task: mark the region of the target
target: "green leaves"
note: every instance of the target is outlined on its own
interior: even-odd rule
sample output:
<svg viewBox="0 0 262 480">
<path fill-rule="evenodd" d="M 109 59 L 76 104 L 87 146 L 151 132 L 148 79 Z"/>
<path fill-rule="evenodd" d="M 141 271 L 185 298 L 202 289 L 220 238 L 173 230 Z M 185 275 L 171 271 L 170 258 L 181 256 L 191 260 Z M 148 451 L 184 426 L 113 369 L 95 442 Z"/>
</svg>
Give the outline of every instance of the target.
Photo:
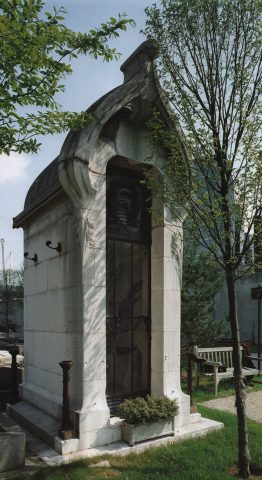
<svg viewBox="0 0 262 480">
<path fill-rule="evenodd" d="M 149 422 L 153 422 L 161 420 L 167 420 L 171 419 L 176 415 L 178 411 L 178 407 L 176 401 L 163 396 L 155 396 L 147 395 L 146 398 L 140 397 L 135 398 L 129 400 L 127 399 L 119 406 L 118 411 L 119 416 L 124 419 L 129 424 L 143 424 Z"/>
<path fill-rule="evenodd" d="M 236 271 L 252 242 L 246 242 L 245 235 L 252 237 L 254 219 L 258 208 L 262 203 L 261 149 L 262 99 L 262 5 L 260 0 L 213 0 L 162 0 L 147 9 L 146 35 L 156 46 L 159 56 L 157 68 L 163 90 L 174 113 L 170 133 L 155 117 L 151 130 L 156 141 L 165 146 L 169 154 L 164 169 L 167 182 L 165 189 L 165 199 L 173 210 L 179 205 L 185 210 L 195 226 L 196 234 L 201 245 L 209 250 L 222 268 L 230 264 Z M 180 136 L 180 124 L 185 136 Z"/>
<path fill-rule="evenodd" d="M 80 128 L 86 125 L 87 115 L 59 111 L 59 107 L 56 101 L 56 94 L 64 90 L 64 85 L 60 80 L 73 71 L 69 61 L 81 55 L 92 55 L 95 59 L 99 56 L 108 61 L 119 57 L 119 53 L 108 45 L 108 40 L 119 36 L 119 31 L 125 31 L 128 25 L 135 24 L 132 20 L 120 15 L 117 19 L 112 17 L 98 28 L 85 33 L 75 32 L 61 24 L 66 13 L 63 7 L 58 9 L 54 7 L 52 12 L 43 12 L 44 4 L 41 0 L 15 0 L 6 1 L 0 0 L 1 15 L 0 22 L 0 153 L 9 153 L 13 151 L 36 152 L 40 144 L 32 138 L 34 135 L 60 132 L 70 128 Z M 28 106 L 43 109 L 35 115 L 27 115 Z"/>
<path fill-rule="evenodd" d="M 39 111 L 35 114 L 26 114 L 22 116 L 18 114 L 14 111 L 9 113 L 8 119 L 0 130 L 0 150 L 2 153 L 9 154 L 12 149 L 20 153 L 25 152 L 29 153 L 30 152 L 36 153 L 40 146 L 40 144 L 34 137 L 38 135 L 43 135 L 61 133 L 69 129 L 77 129 L 86 127 L 91 122 L 91 115 L 86 112 L 82 112 L 78 113 L 74 112 L 66 112 L 56 111 L 54 106 L 54 110 Z"/>
<path fill-rule="evenodd" d="M 187 221 L 185 224 L 183 267 L 183 275 L 181 315 L 181 347 L 183 352 L 188 351 L 193 345 L 206 346 L 204 347 L 213 346 L 220 337 L 226 338 L 229 333 L 229 325 L 224 318 L 214 321 L 213 316 L 214 300 L 216 295 L 221 289 L 223 285 L 224 277 L 219 266 L 208 252 L 200 248 L 198 241 L 191 239 L 194 235 L 192 222 Z"/>
</svg>

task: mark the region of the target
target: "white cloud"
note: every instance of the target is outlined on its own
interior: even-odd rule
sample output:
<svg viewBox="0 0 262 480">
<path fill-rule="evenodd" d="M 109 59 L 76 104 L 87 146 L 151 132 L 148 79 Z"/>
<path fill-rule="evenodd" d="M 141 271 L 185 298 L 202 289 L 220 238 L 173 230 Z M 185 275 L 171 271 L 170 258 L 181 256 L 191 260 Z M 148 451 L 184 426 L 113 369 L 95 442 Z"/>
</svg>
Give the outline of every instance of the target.
<svg viewBox="0 0 262 480">
<path fill-rule="evenodd" d="M 4 154 L 0 155 L 0 183 L 10 182 L 11 183 L 18 183 L 23 180 L 27 178 L 27 168 L 31 162 L 31 158 L 25 154 L 19 154 L 13 151 L 9 156 Z"/>
</svg>

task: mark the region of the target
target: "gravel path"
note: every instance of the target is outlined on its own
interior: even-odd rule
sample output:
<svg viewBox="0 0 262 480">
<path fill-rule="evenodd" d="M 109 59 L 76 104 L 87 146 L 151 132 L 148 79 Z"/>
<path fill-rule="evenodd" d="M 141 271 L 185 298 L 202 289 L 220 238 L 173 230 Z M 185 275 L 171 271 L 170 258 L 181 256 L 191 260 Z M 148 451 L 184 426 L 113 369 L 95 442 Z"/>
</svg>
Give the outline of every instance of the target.
<svg viewBox="0 0 262 480">
<path fill-rule="evenodd" d="M 248 393 L 247 396 L 246 407 L 247 405 L 247 416 L 251 419 L 262 423 L 262 391 L 258 391 L 256 392 Z M 226 397 L 210 400 L 202 403 L 206 406 L 215 409 L 231 412 L 229 413 L 236 413 L 235 403 L 235 399 L 234 395 L 229 397 Z"/>
</svg>

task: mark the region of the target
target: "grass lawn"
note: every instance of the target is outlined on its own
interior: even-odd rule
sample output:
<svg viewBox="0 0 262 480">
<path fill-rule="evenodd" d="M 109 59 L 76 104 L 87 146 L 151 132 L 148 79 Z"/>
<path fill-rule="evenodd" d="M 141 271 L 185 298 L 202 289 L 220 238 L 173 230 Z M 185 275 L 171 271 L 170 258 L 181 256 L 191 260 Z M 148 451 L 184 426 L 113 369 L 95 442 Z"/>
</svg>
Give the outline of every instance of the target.
<svg viewBox="0 0 262 480">
<path fill-rule="evenodd" d="M 109 460 L 111 467 L 92 468 L 88 465 L 96 463 L 97 459 L 90 459 L 61 467 L 45 468 L 39 471 L 35 475 L 30 477 L 22 474 L 13 477 L 13 480 L 24 480 L 28 478 L 40 480 L 86 480 L 90 479 L 101 480 L 113 478 L 121 480 L 229 480 L 235 479 L 234 474 L 237 456 L 237 431 L 236 416 L 228 413 L 209 409 L 201 405 L 198 410 L 204 416 L 224 423 L 225 428 L 201 438 L 191 439 L 171 445 L 153 448 L 139 454 L 133 454 L 123 457 L 106 456 L 102 458 Z M 250 449 L 252 460 L 253 472 L 257 474 L 253 479 L 262 479 L 262 425 L 249 420 Z"/>
<path fill-rule="evenodd" d="M 12 476 L 12 480 L 101 480 L 113 478 L 123 480 L 236 480 L 237 446 L 237 420 L 235 415 L 211 409 L 198 405 L 198 411 L 204 416 L 224 423 L 225 428 L 201 438 L 185 440 L 176 444 L 151 449 L 139 454 L 132 454 L 123 457 L 107 456 L 84 460 L 60 467 L 47 467 L 40 470 L 34 475 L 22 474 Z M 249 420 L 249 440 L 253 474 L 250 479 L 262 480 L 262 425 Z M 201 378 L 200 388 L 193 387 L 193 403 L 197 404 L 214 398 L 223 397 L 234 394 L 234 388 L 231 380 L 224 380 L 220 382 L 217 397 L 214 394 L 212 381 Z M 262 376 L 253 379 L 261 383 L 250 383 L 247 387 L 247 392 L 262 390 Z M 94 468 L 89 466 L 103 459 L 109 460 L 111 467 L 104 467 Z M 182 388 L 186 392 L 186 379 L 182 374 Z"/>
<path fill-rule="evenodd" d="M 198 403 L 217 398 L 228 396 L 235 395 L 235 392 L 233 383 L 230 378 L 230 380 L 225 379 L 221 381 L 218 386 L 218 395 L 215 397 L 214 392 L 213 381 L 202 377 L 200 380 L 200 385 L 197 389 L 195 386 L 195 382 L 193 382 L 193 404 L 198 404 Z M 257 376 L 252 379 L 256 382 L 250 381 L 246 385 L 246 389 L 247 393 L 262 390 L 262 376 Z M 181 385 L 184 392 L 186 393 L 187 389 L 185 377 L 182 377 Z M 259 381 L 261 383 L 255 383 Z"/>
</svg>

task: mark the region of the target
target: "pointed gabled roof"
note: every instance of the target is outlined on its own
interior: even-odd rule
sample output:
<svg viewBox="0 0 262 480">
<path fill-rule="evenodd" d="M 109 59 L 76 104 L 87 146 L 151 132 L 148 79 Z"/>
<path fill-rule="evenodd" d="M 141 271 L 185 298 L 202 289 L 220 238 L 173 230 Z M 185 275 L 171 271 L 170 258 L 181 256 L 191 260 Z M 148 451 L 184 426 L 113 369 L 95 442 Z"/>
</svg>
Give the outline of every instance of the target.
<svg viewBox="0 0 262 480">
<path fill-rule="evenodd" d="M 124 80 L 123 84 L 115 88 L 103 96 L 89 107 L 87 111 L 92 114 L 92 121 L 87 127 L 69 132 L 63 145 L 59 156 L 40 174 L 30 187 L 25 200 L 24 209 L 13 221 L 14 229 L 23 226 L 41 207 L 65 192 L 77 203 L 79 195 L 75 186 L 79 180 L 79 176 L 83 177 L 83 181 L 90 194 L 95 188 L 90 177 L 90 171 L 94 172 L 97 166 L 93 164 L 93 152 L 106 124 L 117 114 L 126 114 L 128 109 L 130 118 L 135 117 L 135 121 L 140 122 L 142 113 L 136 106 L 143 104 L 143 115 L 149 116 L 153 106 L 159 110 L 165 119 L 169 123 L 170 110 L 161 90 L 155 74 L 154 63 L 154 53 L 150 42 L 143 42 L 122 65 L 121 70 L 124 74 Z"/>
</svg>

